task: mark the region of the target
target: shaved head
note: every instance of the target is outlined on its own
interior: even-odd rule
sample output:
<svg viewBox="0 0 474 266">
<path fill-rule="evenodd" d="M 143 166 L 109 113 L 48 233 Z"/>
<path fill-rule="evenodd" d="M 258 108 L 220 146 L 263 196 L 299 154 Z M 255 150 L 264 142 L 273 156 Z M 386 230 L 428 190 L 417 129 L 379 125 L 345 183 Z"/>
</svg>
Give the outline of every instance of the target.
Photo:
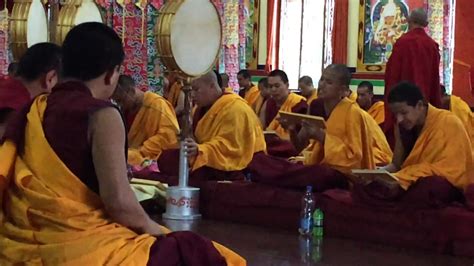
<svg viewBox="0 0 474 266">
<path fill-rule="evenodd" d="M 426 12 L 423 8 L 417 8 L 412 11 L 409 16 L 408 21 L 413 24 L 416 25 L 423 27 L 429 26 L 428 25 L 428 16 Z"/>
<path fill-rule="evenodd" d="M 213 71 L 208 72 L 208 73 L 197 78 L 192 81 L 192 96 L 198 106 L 208 106 L 213 104 L 222 94 L 222 90 L 218 83 L 218 80 L 215 72 Z"/>
</svg>

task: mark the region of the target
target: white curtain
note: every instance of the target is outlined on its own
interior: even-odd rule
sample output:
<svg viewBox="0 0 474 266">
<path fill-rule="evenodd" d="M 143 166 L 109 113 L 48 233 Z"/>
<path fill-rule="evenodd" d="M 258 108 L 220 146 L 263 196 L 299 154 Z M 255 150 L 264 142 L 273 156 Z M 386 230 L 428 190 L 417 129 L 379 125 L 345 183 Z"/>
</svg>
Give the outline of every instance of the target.
<svg viewBox="0 0 474 266">
<path fill-rule="evenodd" d="M 289 78 L 290 85 L 290 89 L 298 89 L 298 79 L 302 76 L 307 75 L 313 78 L 316 86 L 320 77 L 323 65 L 324 41 L 324 1 L 318 0 L 282 0 L 281 11 L 279 57 L 279 64 L 278 68 L 286 72 Z"/>
</svg>

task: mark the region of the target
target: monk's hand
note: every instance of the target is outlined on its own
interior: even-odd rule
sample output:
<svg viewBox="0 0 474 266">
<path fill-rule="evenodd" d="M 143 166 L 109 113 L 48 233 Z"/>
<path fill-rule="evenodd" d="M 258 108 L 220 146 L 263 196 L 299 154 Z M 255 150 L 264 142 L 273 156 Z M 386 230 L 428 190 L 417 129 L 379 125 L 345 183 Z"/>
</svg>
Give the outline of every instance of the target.
<svg viewBox="0 0 474 266">
<path fill-rule="evenodd" d="M 304 132 L 308 137 L 308 138 L 317 140 L 318 141 L 323 144 L 324 144 L 326 133 L 325 129 L 318 127 L 317 127 L 310 123 L 304 120 L 302 122 L 302 128 L 304 131 Z"/>
<path fill-rule="evenodd" d="M 197 156 L 198 152 L 198 145 L 195 141 L 195 140 L 191 138 L 187 138 L 183 141 L 185 141 L 185 147 L 188 159 L 193 159 Z"/>
<path fill-rule="evenodd" d="M 295 131 L 296 129 L 296 125 L 292 123 L 285 118 L 280 117 L 276 119 L 285 130 L 290 131 Z"/>
</svg>

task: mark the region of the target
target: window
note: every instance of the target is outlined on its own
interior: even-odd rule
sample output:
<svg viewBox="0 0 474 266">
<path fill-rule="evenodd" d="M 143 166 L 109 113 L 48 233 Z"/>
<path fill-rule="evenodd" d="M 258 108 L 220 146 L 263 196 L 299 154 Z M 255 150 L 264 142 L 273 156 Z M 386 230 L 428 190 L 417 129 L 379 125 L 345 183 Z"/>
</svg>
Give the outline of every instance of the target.
<svg viewBox="0 0 474 266">
<path fill-rule="evenodd" d="M 323 63 L 324 31 L 324 7 L 325 1 L 319 0 L 282 0 L 280 28 L 279 68 L 285 71 L 289 77 L 290 89 L 298 89 L 298 78 L 305 75 L 311 76 L 316 84 L 321 75 Z"/>
</svg>

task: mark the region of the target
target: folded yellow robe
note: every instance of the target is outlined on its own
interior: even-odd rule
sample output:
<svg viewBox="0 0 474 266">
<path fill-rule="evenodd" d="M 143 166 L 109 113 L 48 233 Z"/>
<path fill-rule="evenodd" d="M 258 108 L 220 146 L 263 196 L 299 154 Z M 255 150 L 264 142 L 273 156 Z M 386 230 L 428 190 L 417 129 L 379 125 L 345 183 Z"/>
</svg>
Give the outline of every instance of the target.
<svg viewBox="0 0 474 266">
<path fill-rule="evenodd" d="M 257 85 L 254 85 L 245 93 L 244 98 L 251 107 L 255 102 L 259 96 L 260 94 L 260 92 Z"/>
<path fill-rule="evenodd" d="M 450 111 L 458 117 L 461 121 L 465 127 L 470 138 L 472 150 L 474 155 L 474 116 L 468 104 L 459 97 L 455 96 L 456 95 L 451 95 L 450 98 Z"/>
<path fill-rule="evenodd" d="M 266 150 L 266 145 L 261 126 L 257 116 L 244 100 L 236 94 L 225 94 L 218 99 L 198 122 L 194 133 L 199 147 L 199 153 L 193 165 L 194 170 L 203 166 L 207 166 L 222 171 L 235 171 L 245 169 L 252 159 L 255 153 Z"/>
<path fill-rule="evenodd" d="M 292 112 L 292 108 L 298 104 L 302 101 L 306 101 L 306 99 L 302 96 L 298 95 L 294 93 L 290 93 L 285 101 L 280 108 L 279 111 Z M 280 117 L 278 113 L 273 120 L 270 123 L 266 129 L 268 131 L 275 131 L 276 133 L 280 138 L 285 140 L 289 140 L 290 138 L 289 132 L 283 128 L 277 119 Z"/>
<path fill-rule="evenodd" d="M 146 265 L 149 257 L 149 251 L 156 238 L 146 234 L 140 235 L 121 225 L 113 222 L 107 217 L 100 197 L 89 189 L 64 165 L 51 148 L 45 137 L 42 127 L 43 114 L 46 107 L 47 96 L 39 96 L 30 109 L 25 135 L 25 153 L 21 156 L 17 154 L 15 145 L 7 140 L 0 148 L 0 216 L 0 265 L 24 264 L 37 265 Z M 229 265 L 245 265 L 245 260 L 223 246 L 215 244 L 215 246 L 226 259 Z M 170 230 L 163 228 L 165 232 Z"/>
<path fill-rule="evenodd" d="M 406 189 L 417 180 L 422 177 L 433 176 L 441 176 L 446 178 L 450 183 L 459 188 L 462 189 L 474 181 L 472 174 L 473 161 L 469 136 L 460 120 L 452 113 L 448 111 L 439 109 L 429 105 L 424 127 L 418 137 L 412 150 L 402 165 L 400 171 L 395 174 L 400 180 L 400 185 Z"/>
<path fill-rule="evenodd" d="M 168 101 L 162 97 L 152 92 L 146 92 L 144 98 L 142 106 L 139 110 L 132 124 L 128 134 L 128 162 L 132 165 L 141 165 L 145 159 L 157 160 L 161 154 L 163 150 L 178 148 L 178 142 L 179 126 L 174 109 Z"/>
<path fill-rule="evenodd" d="M 385 110 L 384 103 L 383 101 L 379 101 L 372 104 L 372 105 L 367 112 L 372 116 L 379 126 L 381 124 L 385 121 Z"/>
</svg>

